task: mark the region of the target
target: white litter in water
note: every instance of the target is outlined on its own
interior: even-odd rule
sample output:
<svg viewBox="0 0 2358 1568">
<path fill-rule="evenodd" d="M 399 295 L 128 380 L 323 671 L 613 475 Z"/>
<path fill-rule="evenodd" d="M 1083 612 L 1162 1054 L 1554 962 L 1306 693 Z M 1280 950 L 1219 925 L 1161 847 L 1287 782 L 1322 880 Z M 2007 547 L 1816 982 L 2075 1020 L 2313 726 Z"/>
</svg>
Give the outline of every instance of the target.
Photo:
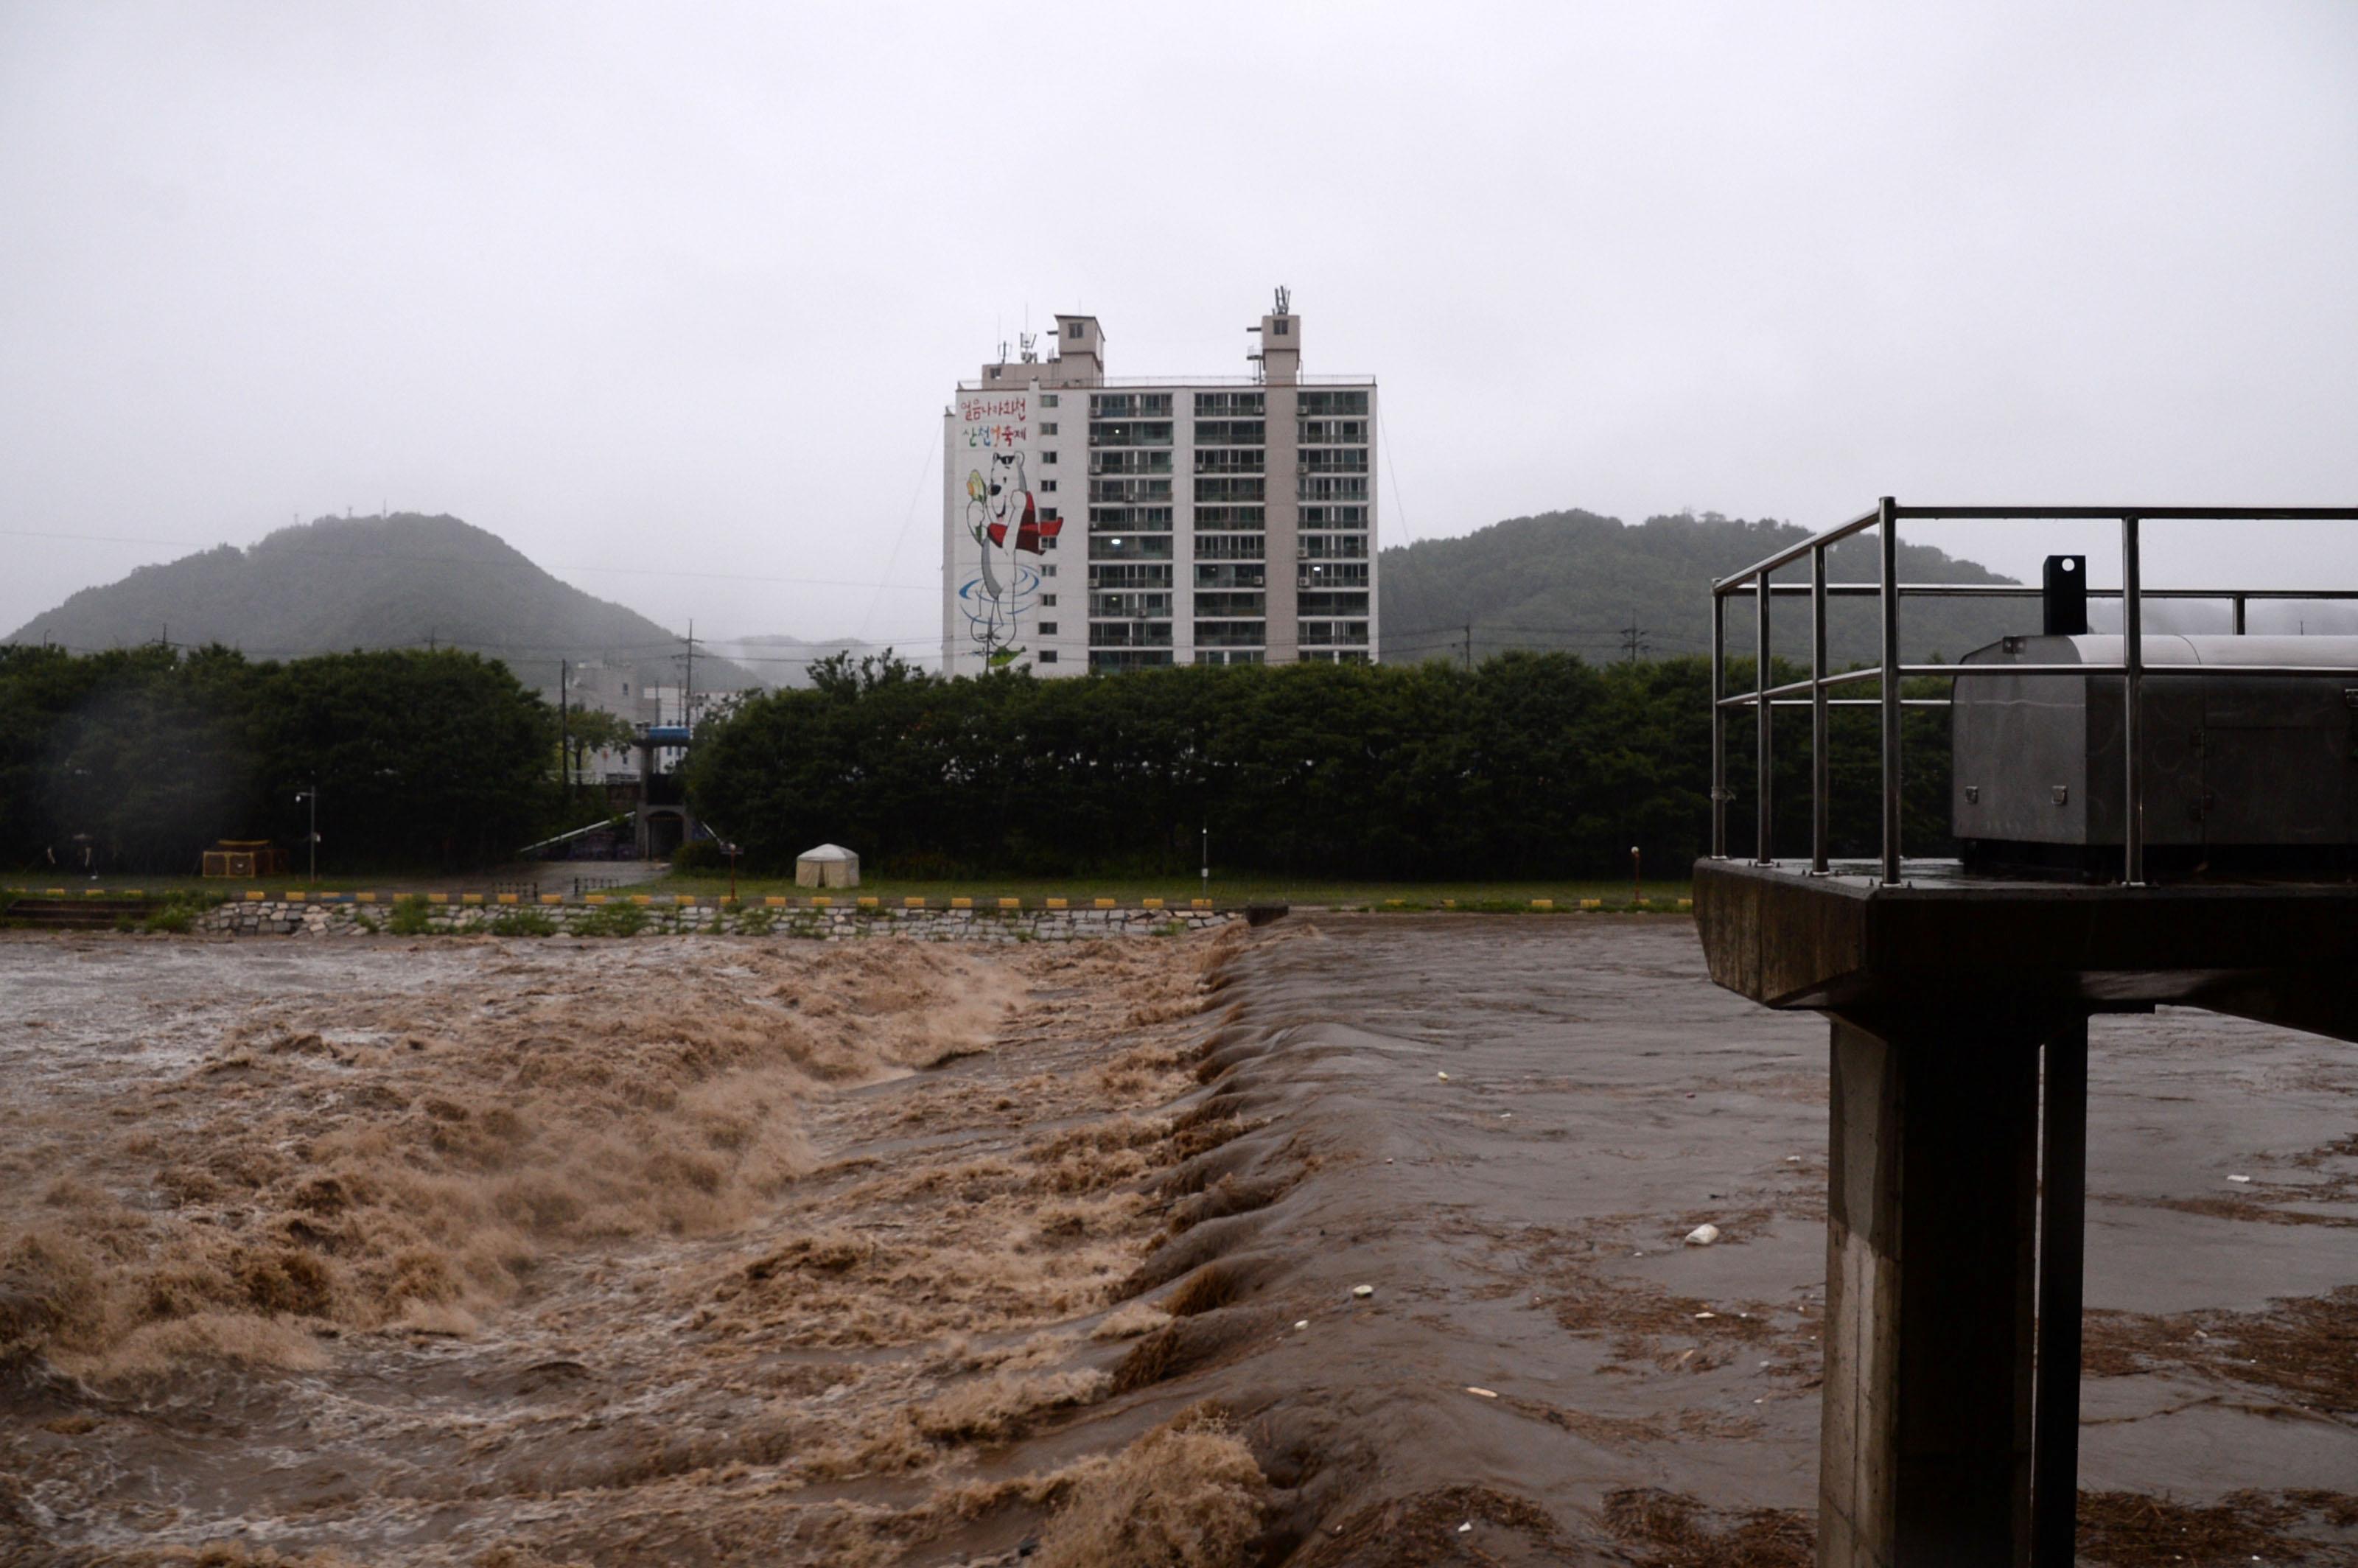
<svg viewBox="0 0 2358 1568">
<path fill-rule="evenodd" d="M 1697 1227 L 1687 1234 L 1684 1240 L 1687 1245 L 1704 1246 L 1711 1245 L 1720 1238 L 1721 1231 L 1714 1224 L 1706 1223 Z"/>
<path fill-rule="evenodd" d="M 1298 1320 L 1293 1325 L 1296 1330 L 1305 1330 L 1309 1325 L 1309 1320 Z"/>
<path fill-rule="evenodd" d="M 1449 1075 L 1444 1071 L 1439 1071 L 1436 1075 L 1437 1079 L 1444 1082 L 1449 1080 Z"/>
<path fill-rule="evenodd" d="M 1473 1528 L 1472 1522 L 1469 1520 L 1462 1523 L 1458 1528 L 1458 1533 L 1464 1533 L 1470 1532 Z"/>
<path fill-rule="evenodd" d="M 1352 1293 L 1355 1297 L 1362 1299 L 1371 1297 L 1375 1292 L 1375 1287 L 1371 1284 L 1363 1283 L 1354 1286 Z"/>
<path fill-rule="evenodd" d="M 1476 1386 L 1466 1386 L 1465 1391 L 1472 1395 L 1487 1399 L 1496 1399 L 1499 1397 L 1494 1390 Z"/>
<path fill-rule="evenodd" d="M 2231 1173 L 2225 1178 L 2232 1183 L 2244 1184 L 2249 1184 L 2253 1179 L 2249 1174 Z"/>
</svg>

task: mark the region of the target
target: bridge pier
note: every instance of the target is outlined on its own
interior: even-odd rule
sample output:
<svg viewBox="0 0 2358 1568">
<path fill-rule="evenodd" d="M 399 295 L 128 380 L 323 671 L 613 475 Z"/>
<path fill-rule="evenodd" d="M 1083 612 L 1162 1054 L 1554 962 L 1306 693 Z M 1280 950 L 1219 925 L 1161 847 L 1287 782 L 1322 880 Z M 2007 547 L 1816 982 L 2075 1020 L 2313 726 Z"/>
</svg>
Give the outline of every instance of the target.
<svg viewBox="0 0 2358 1568">
<path fill-rule="evenodd" d="M 1856 873 L 1811 876 L 1803 866 L 1702 860 L 1694 872 L 1697 923 L 1714 981 L 1772 1007 L 1819 1011 L 1831 1018 L 1827 1269 L 1818 1558 L 1824 1568 L 2071 1568 L 2075 1530 L 2084 1221 L 2088 1017 L 2174 1002 L 2358 1040 L 2358 885 L 2272 884 L 2110 887 L 1963 879 L 1952 865 L 1912 864 L 1907 883 Z"/>
</svg>

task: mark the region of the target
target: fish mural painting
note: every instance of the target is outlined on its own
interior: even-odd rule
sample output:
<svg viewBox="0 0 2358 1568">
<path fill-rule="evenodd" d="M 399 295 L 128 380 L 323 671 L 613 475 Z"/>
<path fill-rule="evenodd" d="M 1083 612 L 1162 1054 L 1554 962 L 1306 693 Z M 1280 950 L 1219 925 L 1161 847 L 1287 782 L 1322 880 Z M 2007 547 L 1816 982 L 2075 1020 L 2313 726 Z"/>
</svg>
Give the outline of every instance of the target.
<svg viewBox="0 0 2358 1568">
<path fill-rule="evenodd" d="M 962 648 L 945 648 L 948 673 L 970 670 L 976 658 L 985 669 L 1003 668 L 1025 657 L 1025 622 L 1039 602 L 1043 574 L 1037 562 L 1061 533 L 1062 520 L 1040 506 L 1029 475 L 1031 433 L 1026 396 L 1001 395 L 966 399 L 954 413 L 949 470 L 965 468 L 956 535 L 946 542 L 952 552 L 957 616 L 963 619 Z"/>
</svg>

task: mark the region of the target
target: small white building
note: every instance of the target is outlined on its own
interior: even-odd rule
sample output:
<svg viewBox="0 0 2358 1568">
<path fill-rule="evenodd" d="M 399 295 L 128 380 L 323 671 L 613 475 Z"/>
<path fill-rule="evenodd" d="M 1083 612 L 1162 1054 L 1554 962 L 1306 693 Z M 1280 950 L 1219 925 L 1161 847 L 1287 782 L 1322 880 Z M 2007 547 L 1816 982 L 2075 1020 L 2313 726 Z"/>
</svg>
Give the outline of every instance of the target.
<svg viewBox="0 0 2358 1568">
<path fill-rule="evenodd" d="M 797 861 L 796 881 L 797 886 L 814 888 L 838 888 L 857 887 L 860 882 L 859 858 L 855 852 L 838 845 L 824 844 L 799 855 Z"/>
</svg>

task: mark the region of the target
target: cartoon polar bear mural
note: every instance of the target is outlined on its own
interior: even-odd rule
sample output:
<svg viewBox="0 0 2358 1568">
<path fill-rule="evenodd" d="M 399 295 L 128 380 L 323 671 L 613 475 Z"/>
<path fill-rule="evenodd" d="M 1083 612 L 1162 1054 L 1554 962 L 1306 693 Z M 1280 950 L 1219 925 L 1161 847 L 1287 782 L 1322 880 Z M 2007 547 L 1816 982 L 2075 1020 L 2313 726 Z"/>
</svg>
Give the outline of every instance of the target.
<svg viewBox="0 0 2358 1568">
<path fill-rule="evenodd" d="M 980 467 L 968 475 L 965 523 L 979 551 L 979 573 L 960 589 L 960 601 L 968 622 L 968 637 L 981 647 L 988 669 L 1008 665 L 1027 651 L 1014 642 L 1020 632 L 1020 612 L 1036 593 L 1041 573 L 1020 560 L 1021 554 L 1044 555 L 1044 541 L 1059 535 L 1061 519 L 1041 520 L 1027 481 L 1024 453 L 1019 449 L 995 446 Z"/>
</svg>

